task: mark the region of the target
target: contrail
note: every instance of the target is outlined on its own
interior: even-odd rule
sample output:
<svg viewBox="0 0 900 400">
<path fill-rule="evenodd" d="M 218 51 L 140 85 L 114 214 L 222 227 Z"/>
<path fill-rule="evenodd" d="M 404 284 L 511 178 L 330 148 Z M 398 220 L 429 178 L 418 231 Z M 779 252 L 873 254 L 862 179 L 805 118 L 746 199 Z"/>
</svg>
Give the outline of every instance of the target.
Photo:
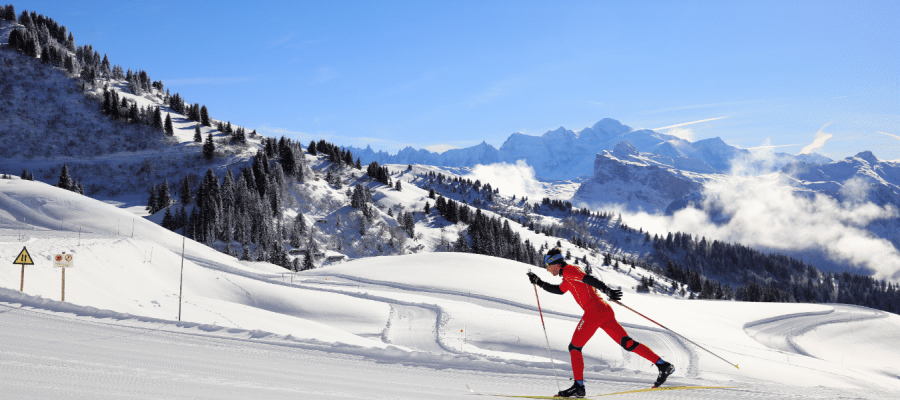
<svg viewBox="0 0 900 400">
<path fill-rule="evenodd" d="M 766 145 L 747 148 L 745 149 L 747 150 L 762 149 L 774 148 L 785 147 L 798 146 L 803 145 L 802 142 L 801 144 L 797 144 L 779 145 Z"/>
<path fill-rule="evenodd" d="M 896 139 L 900 139 L 900 136 L 884 132 L 878 131 L 875 132 L 879 133 L 896 138 Z"/>
<path fill-rule="evenodd" d="M 674 128 L 693 124 L 722 119 L 730 117 L 728 116 L 722 116 L 724 117 L 719 117 L 690 122 L 673 125 L 659 128 L 652 129 L 655 131 L 666 129 Z"/>
</svg>

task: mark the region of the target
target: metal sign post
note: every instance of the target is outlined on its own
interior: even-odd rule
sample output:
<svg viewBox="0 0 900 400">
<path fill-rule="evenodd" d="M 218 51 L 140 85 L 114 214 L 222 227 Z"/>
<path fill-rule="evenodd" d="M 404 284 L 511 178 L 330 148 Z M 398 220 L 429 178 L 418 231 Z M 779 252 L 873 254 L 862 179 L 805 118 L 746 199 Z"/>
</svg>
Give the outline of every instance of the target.
<svg viewBox="0 0 900 400">
<path fill-rule="evenodd" d="M 21 271 L 21 275 L 20 292 L 23 292 L 24 286 L 24 277 L 25 265 L 34 265 L 29 253 L 28 254 L 27 248 L 23 246 L 23 248 L 19 255 L 16 258 L 12 264 L 19 264 L 22 266 Z"/>
<path fill-rule="evenodd" d="M 54 256 L 54 267 L 62 268 L 61 302 L 65 302 L 65 274 L 66 268 L 74 267 L 74 262 L 73 255 L 62 252 L 62 254 L 58 254 Z"/>
</svg>

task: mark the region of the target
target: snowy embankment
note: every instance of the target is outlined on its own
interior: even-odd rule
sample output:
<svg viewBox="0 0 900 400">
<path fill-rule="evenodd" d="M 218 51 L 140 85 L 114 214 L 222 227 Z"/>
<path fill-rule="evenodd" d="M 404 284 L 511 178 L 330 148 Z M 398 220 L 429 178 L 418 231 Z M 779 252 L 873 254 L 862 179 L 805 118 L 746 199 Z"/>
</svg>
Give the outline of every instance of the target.
<svg viewBox="0 0 900 400">
<path fill-rule="evenodd" d="M 439 253 L 369 258 L 293 275 L 271 264 L 241 262 L 168 231 L 127 211 L 40 183 L 0 179 L 0 258 L 8 263 L 0 272 L 1 369 L 6 377 L 0 391 L 21 398 L 46 398 L 54 395 L 70 398 L 298 398 L 464 398 L 466 382 L 478 390 L 515 394 L 548 394 L 556 391 L 533 288 L 524 277 L 529 265 L 471 254 Z M 863 308 L 805 304 L 772 304 L 685 300 L 633 293 L 628 276 L 599 268 L 599 278 L 625 289 L 624 303 L 741 367 L 737 369 L 615 304 L 616 315 L 634 339 L 646 344 L 679 367 L 670 384 L 732 386 L 728 391 L 692 392 L 708 398 L 760 398 L 889 397 L 900 393 L 897 341 L 900 317 Z M 589 395 L 646 387 L 655 379 L 655 369 L 599 332 L 584 349 Z M 573 299 L 539 291 L 556 368 L 562 380 L 571 376 L 566 349 L 581 312 Z M 61 302 L 61 272 L 51 266 L 51 256 L 63 251 L 75 255 L 76 266 L 66 272 L 66 303 Z M 21 268 L 9 264 L 26 246 L 36 265 L 25 267 L 24 293 L 19 292 Z M 178 322 L 182 243 L 185 256 L 181 322 Z M 547 281 L 557 280 L 544 271 L 536 270 Z"/>
</svg>

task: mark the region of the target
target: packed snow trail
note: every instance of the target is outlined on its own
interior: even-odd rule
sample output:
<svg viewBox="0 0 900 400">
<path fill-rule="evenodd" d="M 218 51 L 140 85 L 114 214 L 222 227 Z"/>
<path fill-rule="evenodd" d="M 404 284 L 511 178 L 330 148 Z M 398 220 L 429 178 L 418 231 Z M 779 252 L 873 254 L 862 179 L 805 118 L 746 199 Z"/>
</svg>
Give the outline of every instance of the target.
<svg viewBox="0 0 900 400">
<path fill-rule="evenodd" d="M 422 307 L 395 304 L 391 306 L 390 318 L 384 334 L 385 342 L 421 351 L 426 351 L 436 353 L 445 353 L 444 349 L 439 345 L 438 332 L 438 315 L 432 310 Z"/>
<path fill-rule="evenodd" d="M 875 310 L 855 306 L 835 305 L 830 304 L 831 310 L 819 312 L 795 314 L 790 314 L 747 323 L 744 328 L 745 332 L 756 340 L 770 348 L 782 351 L 811 357 L 815 357 L 796 343 L 797 338 L 815 329 L 828 324 L 850 323 L 872 319 L 887 318 L 887 313 Z"/>
<path fill-rule="evenodd" d="M 556 390 L 549 371 L 518 367 L 499 362 L 463 362 L 451 359 L 425 359 L 413 354 L 404 356 L 400 350 L 373 351 L 369 349 L 310 344 L 283 339 L 262 340 L 219 336 L 170 321 L 144 321 L 74 316 L 0 301 L 0 375 L 0 393 L 14 399 L 44 399 L 51 398 L 84 399 L 108 398 L 136 400 L 166 398 L 191 399 L 306 399 L 472 399 L 466 384 L 479 391 L 517 395 L 551 394 Z M 889 392 L 819 388 L 803 388 L 766 384 L 724 384 L 717 382 L 692 380 L 680 383 L 738 387 L 726 391 L 710 390 L 691 394 L 664 392 L 652 394 L 656 399 L 760 399 L 887 398 L 894 394 Z M 645 388 L 647 383 L 637 379 L 598 376 L 588 373 L 588 396 Z M 638 394 L 615 396 L 624 399 L 648 398 Z"/>
</svg>

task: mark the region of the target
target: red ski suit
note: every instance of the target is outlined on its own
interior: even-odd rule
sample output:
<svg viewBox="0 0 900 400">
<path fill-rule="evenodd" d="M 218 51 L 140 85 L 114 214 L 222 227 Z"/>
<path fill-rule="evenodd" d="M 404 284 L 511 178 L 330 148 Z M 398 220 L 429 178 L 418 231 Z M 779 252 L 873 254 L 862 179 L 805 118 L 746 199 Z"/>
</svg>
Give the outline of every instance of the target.
<svg viewBox="0 0 900 400">
<path fill-rule="evenodd" d="M 584 314 L 573 335 L 570 346 L 570 353 L 574 378 L 576 380 L 583 380 L 584 363 L 581 349 L 595 333 L 598 328 L 602 328 L 609 336 L 627 350 L 632 351 L 653 363 L 657 362 L 661 358 L 645 345 L 637 343 L 629 337 L 623 327 L 617 322 L 613 311 L 609 304 L 601 298 L 595 287 L 587 284 L 583 280 L 586 275 L 579 267 L 571 265 L 564 265 L 561 270 L 562 282 L 558 287 L 563 293 L 570 292 L 583 310 Z"/>
</svg>

